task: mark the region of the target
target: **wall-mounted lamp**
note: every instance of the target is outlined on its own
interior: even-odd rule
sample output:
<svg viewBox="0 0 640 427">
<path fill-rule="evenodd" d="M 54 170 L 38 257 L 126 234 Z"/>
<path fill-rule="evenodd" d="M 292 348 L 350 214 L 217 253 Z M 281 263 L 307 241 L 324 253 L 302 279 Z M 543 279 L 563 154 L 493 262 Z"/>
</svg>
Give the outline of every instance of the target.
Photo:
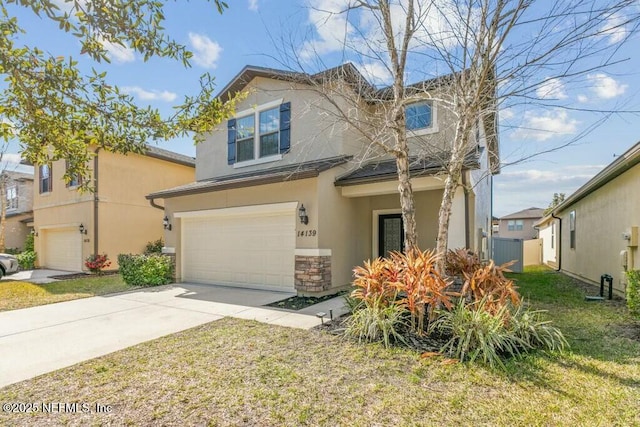
<svg viewBox="0 0 640 427">
<path fill-rule="evenodd" d="M 39 232 L 35 231 L 35 229 L 32 229 L 30 233 L 35 237 L 38 237 L 38 233 Z"/>
<path fill-rule="evenodd" d="M 169 230 L 170 231 L 172 230 L 172 226 L 169 222 L 169 220 L 168 216 L 164 215 L 166 216 L 163 219 L 163 226 L 165 230 Z"/>
<path fill-rule="evenodd" d="M 298 213 L 301 223 L 306 225 L 307 223 L 308 225 L 308 217 L 306 213 L 306 210 L 303 204 L 301 204 L 300 209 L 299 207 Z"/>
<path fill-rule="evenodd" d="M 81 234 L 85 234 L 86 236 L 87 232 L 87 231 L 82 223 L 79 226 L 79 230 Z"/>
</svg>

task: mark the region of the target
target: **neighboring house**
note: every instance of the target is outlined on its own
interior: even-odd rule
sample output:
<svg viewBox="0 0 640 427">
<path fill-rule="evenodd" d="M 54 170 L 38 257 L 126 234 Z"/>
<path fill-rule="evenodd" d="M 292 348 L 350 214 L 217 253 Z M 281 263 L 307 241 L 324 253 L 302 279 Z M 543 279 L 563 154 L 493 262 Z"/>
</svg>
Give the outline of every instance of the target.
<svg viewBox="0 0 640 427">
<path fill-rule="evenodd" d="M 289 72 L 247 66 L 219 94 L 220 99 L 246 89 L 249 96 L 237 106 L 237 114 L 196 147 L 196 182 L 148 194 L 150 200 L 162 199 L 172 227 L 165 233 L 167 253 L 175 253 L 177 280 L 317 294 L 329 293 L 350 283 L 354 266 L 403 247 L 403 233 L 395 161 L 388 160 L 366 163 L 355 161 L 364 148 L 354 128 L 345 125 L 333 126 L 328 115 L 332 105 Z M 486 256 L 490 231 L 492 177 L 490 171 L 499 168 L 495 122 L 478 126 L 479 145 L 467 155 L 463 178 L 469 190 L 458 189 L 454 197 L 448 247 L 470 247 Z M 439 208 L 443 191 L 442 167 L 436 156 L 411 163 L 419 245 L 422 249 L 434 248 L 436 240 Z M 426 145 L 452 137 L 448 113 L 433 100 L 410 105 L 410 142 Z M 342 66 L 343 80 L 355 75 L 353 84 L 368 84 L 351 64 Z M 376 108 L 376 104 L 363 102 L 362 108 Z M 322 78 L 331 69 L 312 77 L 317 80 Z M 492 138 L 484 138 L 486 126 Z"/>
<path fill-rule="evenodd" d="M 162 238 L 164 212 L 161 206 L 152 207 L 144 196 L 152 191 L 193 181 L 195 162 L 193 158 L 154 147 L 148 146 L 146 154 L 117 154 L 97 149 L 91 168 L 91 176 L 94 192 L 79 192 L 80 180 L 74 179 L 67 184 L 63 179 L 66 168 L 66 160 L 58 160 L 49 165 L 35 167 L 35 180 L 33 209 L 34 213 L 35 247 L 38 257 L 38 266 L 71 271 L 85 270 L 84 261 L 90 254 L 107 253 L 112 263 L 110 269 L 117 269 L 117 255 L 121 253 L 141 253 L 147 242 Z"/>
<path fill-rule="evenodd" d="M 555 247 L 557 269 L 591 283 L 599 284 L 602 275 L 607 274 L 613 277 L 614 290 L 624 295 L 626 283 L 625 270 L 640 269 L 640 255 L 638 249 L 638 228 L 640 224 L 640 142 L 632 147 L 562 202 L 546 217 L 539 224 L 542 237 L 551 234 L 555 223 L 556 236 Z M 552 246 L 550 241 L 543 246 Z"/>
<path fill-rule="evenodd" d="M 530 239 L 534 239 L 538 237 L 537 229 L 533 226 L 544 216 L 544 209 L 532 207 L 527 209 L 510 214 L 500 218 L 498 225 L 498 230 L 495 236 L 502 238 L 515 238 L 527 240 Z"/>
<path fill-rule="evenodd" d="M 6 196 L 4 202 L 6 207 L 5 216 L 5 228 L 4 232 L 5 244 L 5 249 L 13 249 L 22 250 L 27 236 L 31 232 L 33 223 L 33 183 L 34 179 L 33 174 L 14 171 L 3 171 L 0 177 L 5 183 L 5 188 Z"/>
</svg>

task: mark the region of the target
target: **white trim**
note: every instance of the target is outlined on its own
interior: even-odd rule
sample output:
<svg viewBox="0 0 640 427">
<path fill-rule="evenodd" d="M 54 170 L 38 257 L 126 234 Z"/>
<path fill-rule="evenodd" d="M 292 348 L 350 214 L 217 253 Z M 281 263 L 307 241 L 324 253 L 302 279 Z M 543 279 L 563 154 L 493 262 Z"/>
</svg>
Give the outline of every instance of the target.
<svg viewBox="0 0 640 427">
<path fill-rule="evenodd" d="M 38 226 L 38 231 L 42 230 L 59 229 L 74 228 L 78 229 L 79 226 L 84 223 L 78 222 L 74 222 L 76 223 L 70 223 L 60 224 L 50 225 Z M 79 230 L 78 230 L 78 235 L 79 233 L 80 235 Z"/>
<path fill-rule="evenodd" d="M 234 118 L 238 119 L 255 113 L 264 110 L 273 108 L 283 103 L 284 99 L 285 98 L 281 98 L 264 104 L 259 105 L 255 105 L 251 108 L 236 112 Z"/>
<path fill-rule="evenodd" d="M 208 217 L 239 216 L 250 216 L 258 214 L 269 215 L 285 215 L 295 213 L 299 203 L 297 202 L 289 202 L 270 204 L 254 205 L 214 209 L 183 212 L 177 212 L 173 214 L 174 218 L 186 219 Z"/>
<path fill-rule="evenodd" d="M 295 249 L 295 255 L 300 256 L 331 256 L 333 250 L 329 249 Z"/>
<path fill-rule="evenodd" d="M 162 254 L 175 254 L 176 252 L 176 251 L 175 247 L 162 247 Z"/>
<path fill-rule="evenodd" d="M 276 154 L 278 155 L 273 155 L 256 159 L 246 160 L 248 161 L 237 162 L 233 164 L 233 168 L 240 168 L 272 162 L 281 160 L 283 158 L 282 154 Z"/>
<path fill-rule="evenodd" d="M 379 216 L 389 214 L 402 214 L 401 208 L 397 208 L 395 209 L 391 209 L 373 210 L 372 213 L 372 259 L 379 258 L 379 238 L 378 234 L 379 222 Z"/>
<path fill-rule="evenodd" d="M 341 187 L 341 193 L 343 197 L 361 197 L 390 194 L 398 194 L 398 184 L 397 180 L 380 182 L 351 185 Z M 444 183 L 443 178 L 431 176 L 412 178 L 412 187 L 414 192 L 422 191 L 439 190 L 444 188 Z"/>
</svg>

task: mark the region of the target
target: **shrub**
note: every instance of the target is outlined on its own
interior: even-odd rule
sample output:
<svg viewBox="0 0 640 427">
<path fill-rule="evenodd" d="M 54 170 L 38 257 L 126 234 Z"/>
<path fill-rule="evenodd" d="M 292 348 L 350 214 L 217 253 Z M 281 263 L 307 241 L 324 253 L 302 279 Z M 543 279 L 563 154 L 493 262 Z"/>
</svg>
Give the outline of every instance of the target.
<svg viewBox="0 0 640 427">
<path fill-rule="evenodd" d="M 93 254 L 87 257 L 85 261 L 85 265 L 92 273 L 100 275 L 102 274 L 103 270 L 111 266 L 111 262 L 108 258 L 107 254 Z"/>
<path fill-rule="evenodd" d="M 31 251 L 35 251 L 34 242 L 34 234 L 30 233 L 28 233 L 26 238 L 25 241 L 24 248 L 24 252 Z"/>
<path fill-rule="evenodd" d="M 637 317 L 640 317 L 640 270 L 632 270 L 626 272 L 628 280 L 626 291 L 626 296 L 627 306 L 631 314 Z"/>
<path fill-rule="evenodd" d="M 477 254 L 469 249 L 463 248 L 453 250 L 449 250 L 445 257 L 445 269 L 447 274 L 451 276 L 458 276 L 462 278 L 464 277 L 465 273 L 472 274 L 478 269 L 483 267 Z"/>
<path fill-rule="evenodd" d="M 373 342 L 382 341 L 387 349 L 393 342 L 404 341 L 400 329 L 404 324 L 404 319 L 407 312 L 406 308 L 402 305 L 396 304 L 388 304 L 384 301 L 382 296 L 378 296 L 378 300 L 370 300 L 363 306 L 346 319 L 346 324 L 345 335 L 356 338 L 360 341 Z"/>
<path fill-rule="evenodd" d="M 513 262 L 506 263 L 500 266 L 496 266 L 492 259 L 486 266 L 478 268 L 471 273 L 464 272 L 465 282 L 462 289 L 462 295 L 472 302 L 476 302 L 484 300 L 484 304 L 472 304 L 471 307 L 488 311 L 494 314 L 498 312 L 505 306 L 509 304 L 516 306 L 520 304 L 520 297 L 512 280 L 507 279 L 504 275 L 504 272 L 509 272 L 508 268 Z"/>
<path fill-rule="evenodd" d="M 568 346 L 567 342 L 561 332 L 547 321 L 541 319 L 541 311 L 531 311 L 520 306 L 516 308 L 506 303 L 495 310 L 487 310 L 486 305 L 490 300 L 486 297 L 478 301 L 468 303 L 462 298 L 451 311 L 442 311 L 439 318 L 430 325 L 430 332 L 437 332 L 450 338 L 440 351 L 453 355 L 461 361 L 467 360 L 472 361 L 479 360 L 492 367 L 504 368 L 503 358 L 514 357 L 533 349 L 554 350 L 561 350 Z"/>
<path fill-rule="evenodd" d="M 22 270 L 30 270 L 35 268 L 35 262 L 37 258 L 37 253 L 31 250 L 29 251 L 26 250 L 16 256 L 19 265 Z"/>
<path fill-rule="evenodd" d="M 155 286 L 167 284 L 172 281 L 173 269 L 172 259 L 163 255 L 143 255 L 121 254 L 117 257 L 120 268 L 120 272 L 125 282 L 130 285 L 141 286 Z"/>
<path fill-rule="evenodd" d="M 389 258 L 381 258 L 365 262 L 364 266 L 355 268 L 354 273 L 355 278 L 353 284 L 356 288 L 351 295 L 353 299 L 362 301 L 364 309 L 368 309 L 372 316 L 377 316 L 382 309 L 390 306 L 399 307 L 410 314 L 410 325 L 412 330 L 421 335 L 424 330 L 424 320 L 427 316 L 432 319 L 435 307 L 442 306 L 451 307 L 450 294 L 446 289 L 450 283 L 444 280 L 437 272 L 435 268 L 437 258 L 433 251 L 421 251 L 414 247 L 405 254 L 398 252 L 392 252 Z"/>
<path fill-rule="evenodd" d="M 162 238 L 159 239 L 155 241 L 151 241 L 146 244 L 144 252 L 144 255 L 150 255 L 155 254 L 159 255 L 162 254 L 162 249 L 164 246 L 164 242 Z"/>
</svg>

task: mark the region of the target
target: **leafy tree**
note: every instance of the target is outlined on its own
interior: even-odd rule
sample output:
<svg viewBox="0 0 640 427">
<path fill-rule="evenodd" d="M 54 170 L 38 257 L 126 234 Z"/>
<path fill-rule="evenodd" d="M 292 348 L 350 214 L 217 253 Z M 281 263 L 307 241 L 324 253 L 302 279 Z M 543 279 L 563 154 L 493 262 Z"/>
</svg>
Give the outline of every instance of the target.
<svg viewBox="0 0 640 427">
<path fill-rule="evenodd" d="M 186 96 L 171 117 L 162 117 L 158 110 L 136 105 L 132 96 L 121 92 L 118 87 L 109 83 L 106 73 L 94 70 L 84 75 L 73 57 L 55 57 L 36 47 L 25 46 L 20 43 L 20 35 L 24 33 L 15 13 L 19 7 L 28 9 L 38 16 L 56 22 L 61 30 L 77 38 L 81 46 L 80 54 L 91 58 L 98 63 L 108 60 L 106 45 L 128 46 L 141 54 L 145 61 L 152 57 L 165 57 L 180 61 L 188 67 L 192 53 L 163 32 L 164 10 L 168 0 L 5 0 L 0 3 L 0 72 L 6 84 L 0 92 L 0 136 L 6 141 L 14 137 L 20 141 L 25 159 L 37 165 L 60 159 L 69 159 L 69 167 L 65 176 L 67 180 L 76 175 L 88 177 L 87 165 L 92 155 L 92 146 L 119 153 L 143 152 L 146 142 L 161 138 L 168 139 L 192 132 L 202 135 L 226 118 L 234 108 L 234 101 L 214 99 L 213 77 L 205 73 L 200 79 L 201 91 L 195 96 Z M 207 0 L 212 2 L 221 14 L 227 6 L 223 0 Z M 91 180 L 84 179 L 86 187 Z"/>
<path fill-rule="evenodd" d="M 552 210 L 565 200 L 565 193 L 554 193 L 552 200 L 549 205 L 547 209 L 545 209 L 544 214 L 544 215 L 548 215 Z"/>
</svg>

